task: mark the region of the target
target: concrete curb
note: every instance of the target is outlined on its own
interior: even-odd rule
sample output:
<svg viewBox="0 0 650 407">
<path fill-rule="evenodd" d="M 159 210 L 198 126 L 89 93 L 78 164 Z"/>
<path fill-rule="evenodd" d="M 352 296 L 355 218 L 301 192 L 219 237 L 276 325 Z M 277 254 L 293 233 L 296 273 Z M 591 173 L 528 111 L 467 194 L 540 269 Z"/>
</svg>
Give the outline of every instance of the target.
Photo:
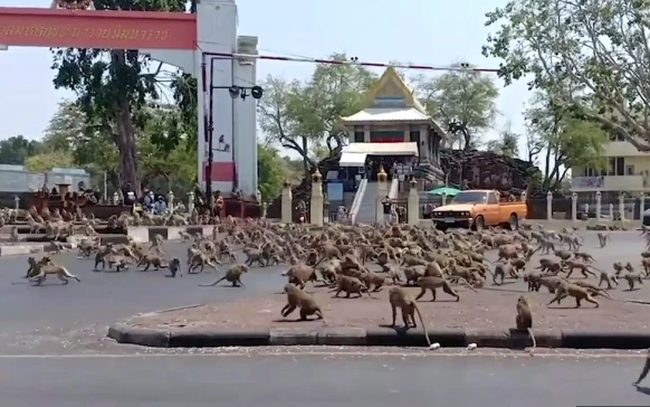
<svg viewBox="0 0 650 407">
<path fill-rule="evenodd" d="M 4 245 L 0 246 L 0 257 L 9 256 L 24 255 L 37 254 L 46 252 L 54 249 L 52 243 L 48 242 L 43 244 L 21 245 Z"/>
<path fill-rule="evenodd" d="M 123 239 L 128 242 L 127 236 L 138 243 L 152 241 L 155 235 L 161 235 L 164 240 L 170 240 L 175 241 L 181 239 L 180 232 L 184 231 L 192 235 L 194 235 L 198 233 L 202 235 L 211 235 L 213 226 L 211 225 L 196 225 L 192 226 L 183 226 L 179 227 L 173 226 L 133 226 L 127 228 L 127 235 L 125 235 Z"/>
<path fill-rule="evenodd" d="M 276 328 L 257 330 L 246 330 L 172 329 L 149 329 L 132 326 L 127 323 L 117 323 L 109 328 L 108 336 L 119 343 L 168 348 L 181 347 L 214 347 L 235 346 L 242 347 L 265 346 L 302 346 L 317 345 L 340 346 L 380 346 L 419 347 L 427 344 L 422 329 L 411 329 L 407 330 L 379 327 L 360 328 L 352 327 L 292 328 Z M 547 348 L 600 349 L 645 349 L 650 347 L 650 332 L 604 332 L 566 329 L 568 330 L 534 330 L 538 347 Z M 498 330 L 445 329 L 428 331 L 432 343 L 440 343 L 441 347 L 461 348 L 473 343 L 480 347 L 520 349 L 533 345 L 528 333 L 510 329 Z"/>
</svg>

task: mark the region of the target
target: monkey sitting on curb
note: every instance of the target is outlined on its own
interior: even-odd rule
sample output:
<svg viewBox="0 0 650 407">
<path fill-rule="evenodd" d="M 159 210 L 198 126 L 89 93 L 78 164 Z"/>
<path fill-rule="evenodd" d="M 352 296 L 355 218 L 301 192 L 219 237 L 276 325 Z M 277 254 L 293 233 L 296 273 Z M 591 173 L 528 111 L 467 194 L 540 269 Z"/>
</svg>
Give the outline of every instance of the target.
<svg viewBox="0 0 650 407">
<path fill-rule="evenodd" d="M 531 338 L 533 346 L 530 352 L 530 356 L 534 356 L 534 351 L 536 348 L 536 340 L 532 330 L 532 313 L 530 305 L 526 297 L 521 295 L 518 300 L 516 306 L 517 315 L 516 316 L 516 326 L 517 330 L 522 331 L 527 331 Z"/>
</svg>

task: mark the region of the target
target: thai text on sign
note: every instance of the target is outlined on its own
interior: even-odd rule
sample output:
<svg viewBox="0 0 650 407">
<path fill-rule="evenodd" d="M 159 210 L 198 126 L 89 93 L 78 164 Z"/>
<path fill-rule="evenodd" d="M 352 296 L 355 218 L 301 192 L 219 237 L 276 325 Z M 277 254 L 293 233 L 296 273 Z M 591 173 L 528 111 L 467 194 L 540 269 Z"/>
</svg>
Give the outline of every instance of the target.
<svg viewBox="0 0 650 407">
<path fill-rule="evenodd" d="M 0 36 L 15 37 L 34 37 L 51 38 L 55 37 L 64 38 L 88 38 L 122 40 L 128 41 L 139 40 L 155 40 L 163 41 L 167 39 L 169 34 L 169 30 L 137 29 L 107 28 L 73 28 L 69 27 L 65 28 L 42 26 L 0 26 Z"/>
</svg>

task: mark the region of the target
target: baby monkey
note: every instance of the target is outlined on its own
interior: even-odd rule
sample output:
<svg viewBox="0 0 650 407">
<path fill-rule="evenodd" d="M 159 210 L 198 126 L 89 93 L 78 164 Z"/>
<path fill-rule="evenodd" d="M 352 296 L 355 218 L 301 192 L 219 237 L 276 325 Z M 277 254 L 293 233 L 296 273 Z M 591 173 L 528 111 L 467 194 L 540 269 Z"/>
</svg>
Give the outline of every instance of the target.
<svg viewBox="0 0 650 407">
<path fill-rule="evenodd" d="M 516 309 L 517 313 L 516 318 L 516 326 L 517 330 L 523 331 L 527 331 L 531 338 L 533 346 L 529 353 L 531 357 L 534 356 L 534 351 L 536 348 L 536 340 L 532 330 L 532 312 L 530 306 L 526 297 L 522 295 L 519 298 L 516 305 Z"/>
</svg>

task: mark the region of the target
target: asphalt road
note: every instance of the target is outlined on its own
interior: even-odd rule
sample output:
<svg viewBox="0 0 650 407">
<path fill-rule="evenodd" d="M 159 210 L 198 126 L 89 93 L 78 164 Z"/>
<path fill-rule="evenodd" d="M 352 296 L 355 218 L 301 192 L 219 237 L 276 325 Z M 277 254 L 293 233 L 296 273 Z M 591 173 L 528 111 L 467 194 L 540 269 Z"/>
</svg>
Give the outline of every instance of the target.
<svg viewBox="0 0 650 407">
<path fill-rule="evenodd" d="M 138 407 L 216 406 L 225 407 L 258 406 L 278 407 L 295 406 L 324 407 L 328 406 L 391 407 L 399 405 L 419 406 L 444 405 L 518 407 L 523 406 L 532 407 L 592 405 L 646 405 L 650 404 L 650 389 L 631 387 L 631 382 L 636 379 L 642 360 L 638 358 L 596 358 L 592 359 L 453 357 L 406 357 L 399 355 L 321 356 L 298 355 L 270 356 L 244 354 L 237 356 L 181 356 L 56 358 L 0 359 L 0 391 L 3 405 L 15 407 L 46 405 L 50 407 L 105 407 L 119 405 Z"/>
<path fill-rule="evenodd" d="M 0 352 L 34 352 L 38 342 L 56 342 L 56 337 L 87 335 L 96 330 L 97 337 L 105 335 L 107 325 L 139 313 L 199 303 L 225 301 L 279 290 L 285 280 L 280 274 L 283 268 L 275 267 L 253 269 L 243 278 L 246 288 L 238 289 L 219 287 L 204 288 L 197 285 L 212 282 L 223 275 L 226 266 L 218 271 L 206 268 L 203 274 L 186 275 L 182 278 L 164 278 L 165 271 L 140 272 L 132 270 L 119 273 L 93 271 L 94 260 L 76 259 L 76 254 L 66 253 L 55 257 L 56 261 L 65 266 L 82 280 L 79 284 L 73 280 L 65 287 L 55 278 L 49 278 L 41 287 L 34 287 L 21 278 L 27 267 L 27 256 L 0 257 Z M 168 256 L 177 256 L 184 262 L 187 244 L 167 243 L 165 250 Z"/>
</svg>

